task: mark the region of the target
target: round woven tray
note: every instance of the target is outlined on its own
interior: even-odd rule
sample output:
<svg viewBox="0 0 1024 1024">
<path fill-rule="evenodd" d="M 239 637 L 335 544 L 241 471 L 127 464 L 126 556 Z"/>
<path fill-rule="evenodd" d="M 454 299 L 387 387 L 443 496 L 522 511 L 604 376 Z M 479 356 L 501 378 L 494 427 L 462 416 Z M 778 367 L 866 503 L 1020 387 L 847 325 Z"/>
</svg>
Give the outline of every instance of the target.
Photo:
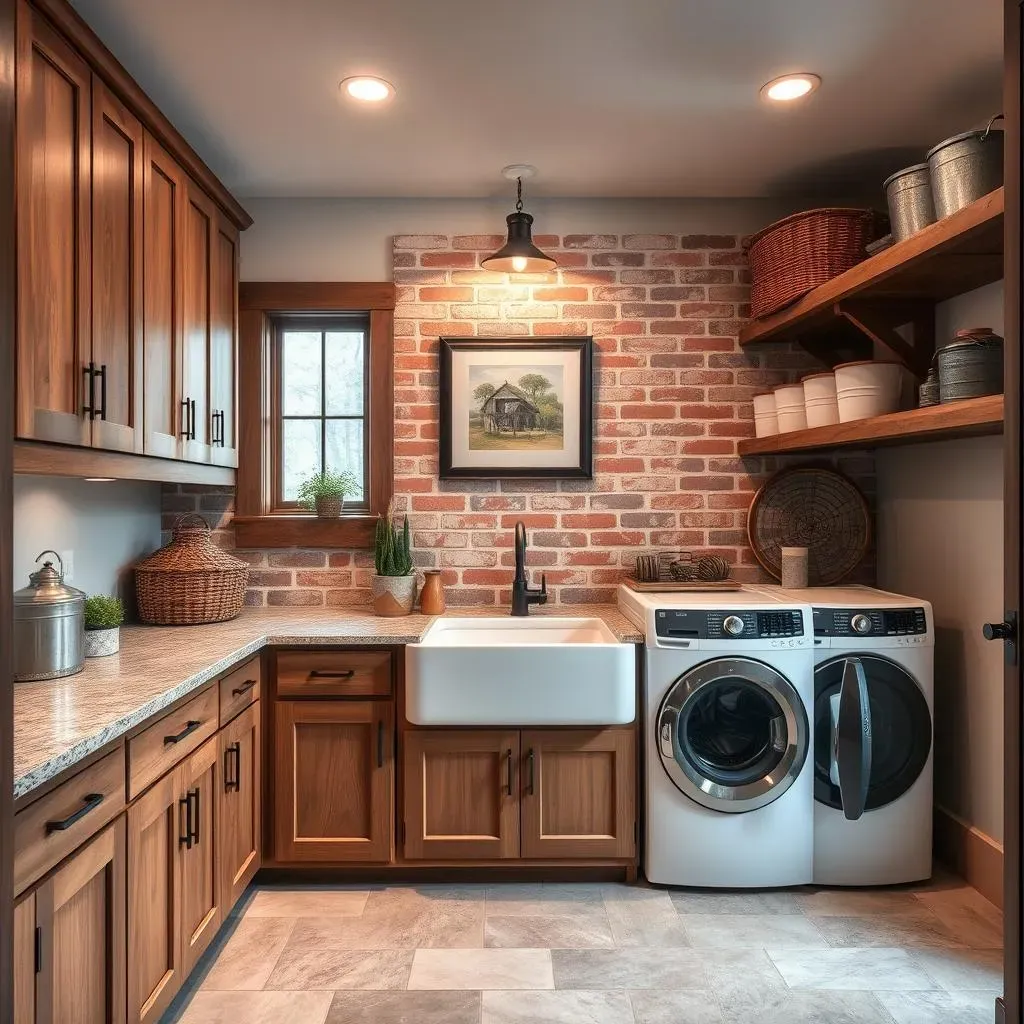
<svg viewBox="0 0 1024 1024">
<path fill-rule="evenodd" d="M 777 579 L 781 578 L 781 547 L 808 547 L 808 579 L 810 585 L 830 585 L 838 582 L 851 573 L 867 553 L 871 534 L 870 515 L 866 500 L 858 488 L 845 476 L 830 470 L 814 468 L 800 468 L 781 471 L 767 481 L 756 494 L 748 514 L 748 534 L 754 554 L 766 571 Z"/>
</svg>

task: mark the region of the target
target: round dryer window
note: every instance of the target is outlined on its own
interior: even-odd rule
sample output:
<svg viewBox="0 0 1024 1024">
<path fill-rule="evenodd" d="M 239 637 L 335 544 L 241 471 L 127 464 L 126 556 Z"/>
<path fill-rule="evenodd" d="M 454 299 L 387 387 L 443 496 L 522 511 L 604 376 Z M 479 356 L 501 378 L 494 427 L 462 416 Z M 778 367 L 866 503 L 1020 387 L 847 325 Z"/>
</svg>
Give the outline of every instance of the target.
<svg viewBox="0 0 1024 1024">
<path fill-rule="evenodd" d="M 660 708 L 657 721 L 657 743 L 663 765 L 676 787 L 703 807 L 729 813 L 742 813 L 767 805 L 785 793 L 802 770 L 809 751 L 808 719 L 798 692 L 783 675 L 766 664 L 749 659 L 717 658 L 703 663 L 681 676 L 670 688 Z"/>
</svg>

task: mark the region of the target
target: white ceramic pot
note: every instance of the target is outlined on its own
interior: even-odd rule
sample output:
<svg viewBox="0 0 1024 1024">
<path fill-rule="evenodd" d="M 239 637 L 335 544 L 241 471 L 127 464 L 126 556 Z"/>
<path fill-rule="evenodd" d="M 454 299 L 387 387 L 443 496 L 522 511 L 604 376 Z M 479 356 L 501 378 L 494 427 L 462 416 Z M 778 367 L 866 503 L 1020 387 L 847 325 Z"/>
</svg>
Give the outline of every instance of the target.
<svg viewBox="0 0 1024 1024">
<path fill-rule="evenodd" d="M 840 423 L 838 409 L 835 374 L 831 371 L 809 375 L 802 380 L 805 400 L 805 410 L 808 427 L 820 427 Z"/>
<path fill-rule="evenodd" d="M 803 386 L 800 382 L 776 388 L 774 392 L 779 433 L 786 433 L 807 428 L 807 423 L 804 399 Z"/>
<path fill-rule="evenodd" d="M 395 617 L 410 614 L 415 601 L 417 582 L 415 574 L 404 576 L 382 576 L 374 574 L 371 578 L 373 609 L 378 616 Z"/>
<path fill-rule="evenodd" d="M 888 414 L 897 411 L 899 407 L 903 375 L 902 365 L 894 362 L 860 361 L 840 365 L 835 368 L 838 407 L 840 422 L 846 422 Z"/>
<path fill-rule="evenodd" d="M 105 629 L 85 630 L 84 635 L 84 652 L 86 658 L 95 658 L 109 656 L 119 652 L 119 627 Z"/>
<path fill-rule="evenodd" d="M 774 392 L 769 392 L 753 396 L 753 408 L 756 437 L 767 437 L 775 435 L 779 432 Z"/>
</svg>

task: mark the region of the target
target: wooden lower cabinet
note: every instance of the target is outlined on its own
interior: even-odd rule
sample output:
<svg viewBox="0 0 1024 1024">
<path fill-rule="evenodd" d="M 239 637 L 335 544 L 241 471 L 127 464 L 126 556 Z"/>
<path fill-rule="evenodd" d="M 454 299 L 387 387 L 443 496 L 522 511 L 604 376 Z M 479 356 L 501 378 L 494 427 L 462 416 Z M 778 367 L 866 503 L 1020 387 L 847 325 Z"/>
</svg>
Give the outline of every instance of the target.
<svg viewBox="0 0 1024 1024">
<path fill-rule="evenodd" d="M 472 860 L 518 858 L 520 854 L 519 827 L 519 791 L 518 772 L 520 740 L 518 731 L 494 730 L 425 730 L 404 732 L 404 854 L 409 859 Z"/>
<path fill-rule="evenodd" d="M 261 746 L 260 705 L 257 701 L 219 731 L 218 746 L 221 771 L 217 799 L 217 869 L 222 905 L 225 913 L 235 904 L 259 868 L 261 861 Z"/>
<path fill-rule="evenodd" d="M 275 858 L 278 862 L 388 862 L 392 859 L 394 808 L 394 728 L 393 705 L 387 701 L 317 701 L 283 700 L 274 703 L 275 774 L 274 778 Z"/>
<path fill-rule="evenodd" d="M 14 954 L 13 987 L 13 1024 L 36 1024 L 36 922 L 35 893 L 30 893 L 15 904 L 13 919 L 13 950 Z"/>
<path fill-rule="evenodd" d="M 570 729 L 522 731 L 521 737 L 522 758 L 521 811 L 521 855 L 525 858 L 629 858 L 635 855 L 636 804 L 635 733 L 632 728 L 593 730 Z"/>
</svg>

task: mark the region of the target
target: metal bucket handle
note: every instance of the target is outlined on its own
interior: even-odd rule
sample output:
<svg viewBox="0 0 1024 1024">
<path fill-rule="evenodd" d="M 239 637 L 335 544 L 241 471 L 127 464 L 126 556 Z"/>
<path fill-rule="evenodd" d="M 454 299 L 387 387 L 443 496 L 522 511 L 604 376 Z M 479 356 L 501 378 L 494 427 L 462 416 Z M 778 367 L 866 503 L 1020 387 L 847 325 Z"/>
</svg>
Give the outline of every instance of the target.
<svg viewBox="0 0 1024 1024">
<path fill-rule="evenodd" d="M 980 138 L 982 142 L 986 141 L 991 132 L 993 124 L 1000 119 L 1004 119 L 1004 113 L 997 113 L 989 120 L 983 133 Z"/>
</svg>

